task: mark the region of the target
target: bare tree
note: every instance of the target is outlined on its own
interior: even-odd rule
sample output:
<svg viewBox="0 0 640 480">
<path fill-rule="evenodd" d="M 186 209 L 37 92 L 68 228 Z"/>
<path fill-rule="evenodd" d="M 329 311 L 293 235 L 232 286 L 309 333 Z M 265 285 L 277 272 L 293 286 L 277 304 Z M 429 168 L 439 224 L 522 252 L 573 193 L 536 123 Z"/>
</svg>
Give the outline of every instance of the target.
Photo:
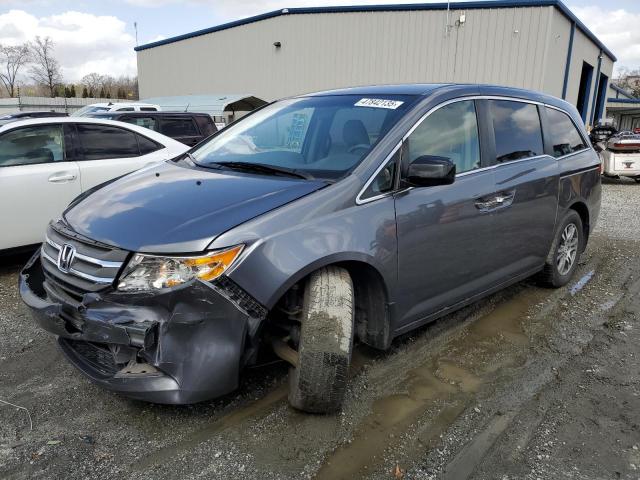
<svg viewBox="0 0 640 480">
<path fill-rule="evenodd" d="M 33 65 L 30 72 L 32 77 L 35 82 L 46 87 L 49 91 L 51 98 L 55 97 L 56 90 L 56 86 L 60 84 L 62 80 L 59 64 L 53 55 L 54 45 L 50 37 L 41 38 L 36 36 L 35 41 L 29 45 L 32 55 Z"/>
<path fill-rule="evenodd" d="M 80 83 L 86 87 L 88 92 L 88 96 L 96 96 L 98 93 L 103 83 L 103 76 L 94 72 L 86 75 L 82 78 Z"/>
<path fill-rule="evenodd" d="M 0 46 L 0 81 L 6 90 L 9 97 L 15 97 L 18 75 L 20 70 L 29 60 L 29 48 L 27 44 L 13 46 Z"/>
<path fill-rule="evenodd" d="M 618 86 L 624 89 L 632 95 L 633 97 L 640 98 L 640 69 L 636 69 L 632 70 L 623 66 L 618 69 L 619 75 L 618 79 L 614 81 Z"/>
</svg>

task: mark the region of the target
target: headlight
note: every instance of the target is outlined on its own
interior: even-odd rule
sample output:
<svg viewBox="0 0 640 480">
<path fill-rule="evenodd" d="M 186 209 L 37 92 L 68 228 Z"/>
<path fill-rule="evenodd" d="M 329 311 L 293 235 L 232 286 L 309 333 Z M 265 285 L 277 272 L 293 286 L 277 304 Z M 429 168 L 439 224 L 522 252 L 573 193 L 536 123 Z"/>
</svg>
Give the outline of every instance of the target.
<svg viewBox="0 0 640 480">
<path fill-rule="evenodd" d="M 183 256 L 169 257 L 140 254 L 135 255 L 124 270 L 117 288 L 122 291 L 147 291 L 173 287 L 197 278 L 202 280 L 209 281 L 218 277 L 231 266 L 242 250 L 244 245 L 239 245 L 227 249 L 211 252 L 206 255 L 191 257 Z"/>
</svg>

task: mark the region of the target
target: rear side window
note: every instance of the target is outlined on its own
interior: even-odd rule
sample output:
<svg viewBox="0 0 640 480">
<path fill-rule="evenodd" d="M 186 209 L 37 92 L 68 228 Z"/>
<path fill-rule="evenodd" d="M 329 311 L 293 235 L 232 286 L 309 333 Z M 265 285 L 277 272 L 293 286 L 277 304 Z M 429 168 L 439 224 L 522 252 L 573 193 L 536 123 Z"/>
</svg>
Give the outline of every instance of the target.
<svg viewBox="0 0 640 480">
<path fill-rule="evenodd" d="M 489 100 L 495 135 L 496 153 L 496 160 L 502 163 L 544 154 L 543 141 L 540 120 L 536 105 L 515 101 Z"/>
<path fill-rule="evenodd" d="M 195 124 L 192 118 L 167 118 L 162 120 L 161 129 L 161 133 L 173 138 L 177 137 L 192 136 L 198 136 L 199 133 Z"/>
<path fill-rule="evenodd" d="M 143 127 L 152 130 L 157 131 L 157 122 L 155 118 L 151 117 L 134 117 L 128 116 L 121 119 L 121 121 Z"/>
<path fill-rule="evenodd" d="M 550 140 L 553 146 L 553 155 L 557 158 L 575 152 L 582 150 L 586 148 L 585 142 L 570 117 L 565 113 L 552 108 L 546 107 L 546 112 L 548 123 Z"/>
<path fill-rule="evenodd" d="M 145 155 L 156 151 L 165 147 L 141 135 L 136 135 L 141 155 Z"/>
<path fill-rule="evenodd" d="M 132 107 L 124 107 L 116 110 L 116 111 L 120 112 L 125 111 L 134 111 L 136 110 Z"/>
<path fill-rule="evenodd" d="M 117 158 L 136 157 L 140 155 L 137 139 L 134 133 L 124 129 L 105 125 L 93 124 L 78 124 L 77 128 L 81 144 L 84 151 L 84 160 L 91 160 L 110 159 Z"/>
<path fill-rule="evenodd" d="M 65 161 L 64 148 L 64 137 L 62 125 L 39 125 L 41 126 L 25 127 L 12 130 L 0 135 L 0 167 L 21 165 L 38 164 Z"/>
<path fill-rule="evenodd" d="M 452 161 L 456 166 L 456 172 L 460 173 L 480 168 L 480 153 L 478 128 L 475 105 L 474 101 L 460 101 L 445 106 L 437 110 L 427 117 L 411 134 L 405 142 L 404 146 L 403 163 L 408 164 L 422 156 L 444 157 Z"/>
</svg>

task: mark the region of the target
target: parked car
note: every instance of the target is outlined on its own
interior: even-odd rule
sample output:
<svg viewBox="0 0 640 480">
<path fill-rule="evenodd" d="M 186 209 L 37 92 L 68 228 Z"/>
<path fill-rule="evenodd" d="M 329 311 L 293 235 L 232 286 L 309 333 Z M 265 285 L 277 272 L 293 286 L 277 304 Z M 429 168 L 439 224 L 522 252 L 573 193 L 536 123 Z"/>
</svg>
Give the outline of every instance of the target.
<svg viewBox="0 0 640 480">
<path fill-rule="evenodd" d="M 72 113 L 71 116 L 82 117 L 89 115 L 87 114 L 102 112 L 136 112 L 140 111 L 145 112 L 150 112 L 161 111 L 161 107 L 157 105 L 144 103 L 122 102 L 118 103 L 108 102 L 106 103 L 98 103 L 87 105 Z"/>
<path fill-rule="evenodd" d="M 640 127 L 636 127 L 638 128 L 634 128 L 633 131 L 634 134 L 640 134 Z"/>
<path fill-rule="evenodd" d="M 19 112 L 0 116 L 0 126 L 14 121 L 37 118 L 52 117 L 65 117 L 69 114 L 62 112 L 40 111 L 34 111 L 30 112 L 28 111 L 26 112 Z"/>
<path fill-rule="evenodd" d="M 59 216 L 67 205 L 77 196 L 104 182 L 147 165 L 151 165 L 183 153 L 187 150 L 186 146 L 160 134 L 143 128 L 106 120 L 68 117 L 64 118 L 48 118 L 12 122 L 0 128 L 0 213 L 4 226 L 0 235 L 0 250 L 10 249 L 43 242 L 43 231 L 50 219 Z"/>
<path fill-rule="evenodd" d="M 560 99 L 524 90 L 474 85 L 401 85 L 362 87 L 311 94 L 275 102 L 244 117 L 178 159 L 121 178 L 76 201 L 47 230 L 45 243 L 20 274 L 20 292 L 39 325 L 55 335 L 69 361 L 97 384 L 137 399 L 169 404 L 198 402 L 235 390 L 242 368 L 255 363 L 261 345 L 272 345 L 275 352 L 290 363 L 289 400 L 294 407 L 312 413 L 339 409 L 344 394 L 354 339 L 378 349 L 388 349 L 394 338 L 536 273 L 543 284 L 559 288 L 571 280 L 599 213 L 601 192 L 599 162 L 575 108 Z"/>
<path fill-rule="evenodd" d="M 212 117 L 206 113 L 178 112 L 110 112 L 108 113 L 96 113 L 86 115 L 95 118 L 106 118 L 136 125 L 156 131 L 187 145 L 191 146 L 195 145 L 205 138 L 218 131 Z"/>
<path fill-rule="evenodd" d="M 616 178 L 623 177 L 628 177 L 633 178 L 636 182 L 640 182 L 640 135 L 634 134 L 630 132 L 622 132 L 609 138 L 606 144 L 606 149 L 600 152 L 603 166 L 602 170 L 605 176 Z"/>
</svg>

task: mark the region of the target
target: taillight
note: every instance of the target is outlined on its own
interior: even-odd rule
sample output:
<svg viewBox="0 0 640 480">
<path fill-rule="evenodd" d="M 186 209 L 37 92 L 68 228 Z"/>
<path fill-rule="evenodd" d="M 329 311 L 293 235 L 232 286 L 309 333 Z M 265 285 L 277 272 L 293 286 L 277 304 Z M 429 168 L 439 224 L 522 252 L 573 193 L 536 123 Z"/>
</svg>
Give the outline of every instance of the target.
<svg viewBox="0 0 640 480">
<path fill-rule="evenodd" d="M 625 149 L 640 148 L 640 143 L 613 143 L 613 148 L 621 149 Z"/>
</svg>

